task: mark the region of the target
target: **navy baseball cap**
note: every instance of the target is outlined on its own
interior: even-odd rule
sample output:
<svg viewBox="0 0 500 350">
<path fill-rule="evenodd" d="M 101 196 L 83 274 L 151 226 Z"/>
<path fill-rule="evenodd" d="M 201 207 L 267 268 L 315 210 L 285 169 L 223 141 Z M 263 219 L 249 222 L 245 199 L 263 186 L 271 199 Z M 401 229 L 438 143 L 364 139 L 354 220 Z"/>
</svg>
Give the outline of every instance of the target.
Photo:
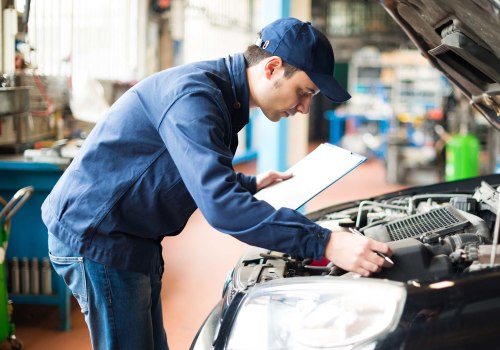
<svg viewBox="0 0 500 350">
<path fill-rule="evenodd" d="M 321 32 L 312 26 L 311 22 L 303 22 L 295 18 L 281 18 L 264 27 L 261 32 L 261 37 L 257 40 L 256 45 L 272 55 L 279 56 L 286 62 L 305 72 L 320 90 L 321 93 L 331 100 L 338 103 L 347 101 L 352 96 L 334 79 L 334 65 L 335 61 L 332 47 L 327 37 Z"/>
</svg>

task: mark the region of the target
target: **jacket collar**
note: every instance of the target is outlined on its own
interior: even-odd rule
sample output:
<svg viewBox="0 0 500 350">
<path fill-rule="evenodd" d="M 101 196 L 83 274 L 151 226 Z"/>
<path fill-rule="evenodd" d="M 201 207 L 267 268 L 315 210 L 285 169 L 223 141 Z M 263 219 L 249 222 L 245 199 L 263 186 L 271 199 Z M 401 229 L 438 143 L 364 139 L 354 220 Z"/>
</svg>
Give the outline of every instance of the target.
<svg viewBox="0 0 500 350">
<path fill-rule="evenodd" d="M 225 58 L 225 62 L 228 69 L 233 97 L 233 102 L 227 106 L 231 109 L 233 120 L 233 125 L 237 128 L 236 132 L 242 129 L 249 121 L 249 92 L 246 74 L 246 67 L 243 54 L 239 53 Z"/>
</svg>

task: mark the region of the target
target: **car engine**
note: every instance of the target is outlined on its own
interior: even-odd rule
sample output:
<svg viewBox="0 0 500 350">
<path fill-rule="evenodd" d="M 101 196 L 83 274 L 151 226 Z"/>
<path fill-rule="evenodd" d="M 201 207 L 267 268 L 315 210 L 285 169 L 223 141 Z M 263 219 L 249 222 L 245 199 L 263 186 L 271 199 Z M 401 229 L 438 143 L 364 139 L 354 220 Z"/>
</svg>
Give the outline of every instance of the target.
<svg viewBox="0 0 500 350">
<path fill-rule="evenodd" d="M 385 196 L 380 199 L 354 202 L 322 211 L 311 217 L 317 223 L 326 227 L 340 226 L 356 228 L 365 235 L 389 244 L 393 252 L 392 259 L 395 264 L 392 268 L 385 269 L 371 277 L 405 282 L 414 281 L 435 281 L 488 268 L 493 264 L 500 264 L 500 250 L 496 250 L 496 254 L 491 255 L 494 229 L 498 230 L 496 219 L 500 192 L 485 181 L 471 193 L 428 193 L 422 194 Z M 253 285 L 273 279 L 317 275 L 349 276 L 353 274 L 336 267 L 326 259 L 319 261 L 294 257 L 286 254 L 254 248 L 247 252 L 233 272 L 232 280 L 236 289 L 243 290 Z"/>
</svg>

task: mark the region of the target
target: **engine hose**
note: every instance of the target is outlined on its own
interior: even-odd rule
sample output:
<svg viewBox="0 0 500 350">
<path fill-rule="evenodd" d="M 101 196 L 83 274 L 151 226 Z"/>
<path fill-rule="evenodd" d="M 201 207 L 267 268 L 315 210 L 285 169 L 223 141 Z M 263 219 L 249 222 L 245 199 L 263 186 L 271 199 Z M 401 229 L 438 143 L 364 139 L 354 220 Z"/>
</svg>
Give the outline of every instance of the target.
<svg viewBox="0 0 500 350">
<path fill-rule="evenodd" d="M 426 247 L 432 251 L 433 255 L 438 255 L 443 254 L 448 256 L 457 250 L 462 249 L 467 246 L 472 245 L 478 245 L 484 243 L 484 237 L 471 233 L 461 233 L 449 236 L 448 236 L 441 240 L 441 244 L 425 244 Z"/>
<path fill-rule="evenodd" d="M 464 246 L 472 244 L 476 244 L 476 245 L 484 243 L 484 238 L 481 236 L 471 233 L 463 233 L 461 234 L 456 234 L 451 236 L 447 236 L 443 241 L 448 244 L 450 245 L 452 251 L 463 248 Z"/>
</svg>

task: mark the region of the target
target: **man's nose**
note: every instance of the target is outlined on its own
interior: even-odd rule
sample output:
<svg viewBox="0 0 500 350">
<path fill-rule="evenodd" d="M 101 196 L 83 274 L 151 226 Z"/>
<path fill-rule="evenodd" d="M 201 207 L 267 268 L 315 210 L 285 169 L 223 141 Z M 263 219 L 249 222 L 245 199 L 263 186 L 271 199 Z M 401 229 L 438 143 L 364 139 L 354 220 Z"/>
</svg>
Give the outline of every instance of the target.
<svg viewBox="0 0 500 350">
<path fill-rule="evenodd" d="M 309 111 L 311 103 L 312 97 L 313 96 L 309 95 L 301 99 L 301 100 L 297 106 L 296 105 L 296 110 L 301 113 L 303 114 L 307 114 Z"/>
</svg>

